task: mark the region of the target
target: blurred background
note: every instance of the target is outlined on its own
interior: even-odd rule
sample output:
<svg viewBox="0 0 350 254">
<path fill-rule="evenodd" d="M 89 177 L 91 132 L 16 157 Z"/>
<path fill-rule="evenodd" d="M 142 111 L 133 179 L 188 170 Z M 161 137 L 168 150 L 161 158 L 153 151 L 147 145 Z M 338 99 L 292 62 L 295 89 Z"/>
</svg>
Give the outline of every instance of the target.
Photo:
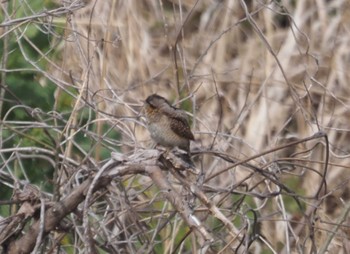
<svg viewBox="0 0 350 254">
<path fill-rule="evenodd" d="M 95 1 L 59 0 L 32 1 L 14 0 L 1 2 L 0 47 L 1 64 L 0 111 L 1 115 L 0 160 L 0 200 L 9 200 L 16 189 L 27 183 L 33 184 L 53 200 L 60 200 L 74 185 L 68 180 L 81 170 L 82 165 L 97 166 L 110 157 L 111 152 L 119 152 L 128 156 L 153 147 L 153 142 L 147 132 L 142 103 L 151 93 L 157 93 L 188 112 L 195 140 L 191 145 L 194 163 L 205 174 L 209 197 L 239 229 L 246 230 L 246 239 L 253 239 L 249 253 L 302 253 L 311 251 L 337 253 L 349 253 L 350 223 L 348 218 L 350 193 L 349 145 L 350 87 L 350 3 L 345 0 L 264 1 L 250 0 L 203 0 Z M 181 218 L 175 216 L 169 219 L 170 227 L 157 231 L 158 213 L 172 208 L 160 199 L 152 199 L 157 191 L 147 176 L 134 176 L 121 180 L 124 195 L 133 195 L 128 208 L 124 207 L 115 212 L 125 214 L 131 207 L 139 221 L 154 223 L 141 235 L 157 239 L 150 249 L 156 253 L 191 253 L 191 238 L 186 239 L 186 230 L 177 224 Z M 204 216 L 199 203 L 197 213 L 202 213 L 203 221 L 217 238 L 230 242 L 229 236 L 221 223 Z M 79 235 L 69 232 L 63 235 L 59 247 L 70 254 L 79 245 Z M 130 234 L 133 243 L 123 253 L 139 252 L 147 241 Z M 4 219 L 12 214 L 14 207 L 7 205 L 0 205 L 0 214 Z M 214 253 L 229 253 L 219 239 Z M 103 212 L 96 207 L 94 219 L 98 222 L 103 219 Z M 66 178 L 57 180 L 64 170 Z M 119 233 L 110 229 L 116 240 Z M 99 234 L 101 242 L 108 241 Z"/>
</svg>

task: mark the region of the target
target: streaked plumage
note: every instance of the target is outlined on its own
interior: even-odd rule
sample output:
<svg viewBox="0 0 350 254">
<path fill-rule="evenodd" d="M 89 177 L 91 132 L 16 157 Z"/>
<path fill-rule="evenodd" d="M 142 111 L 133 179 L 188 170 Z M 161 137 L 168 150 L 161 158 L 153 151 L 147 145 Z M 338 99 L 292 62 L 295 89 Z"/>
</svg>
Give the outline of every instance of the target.
<svg viewBox="0 0 350 254">
<path fill-rule="evenodd" d="M 191 131 L 190 127 L 186 113 L 182 110 L 174 107 L 164 98 L 156 94 L 152 94 L 146 99 L 145 103 L 145 107 L 148 129 L 153 140 L 159 144 L 163 146 L 172 148 L 177 147 L 188 152 L 190 151 L 190 140 L 194 140 L 194 136 Z"/>
</svg>

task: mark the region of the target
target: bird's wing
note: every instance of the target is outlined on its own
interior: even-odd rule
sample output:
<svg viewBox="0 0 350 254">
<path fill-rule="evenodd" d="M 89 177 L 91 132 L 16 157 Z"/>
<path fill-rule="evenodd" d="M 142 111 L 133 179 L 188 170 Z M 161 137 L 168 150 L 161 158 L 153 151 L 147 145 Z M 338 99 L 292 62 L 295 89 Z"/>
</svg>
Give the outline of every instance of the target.
<svg viewBox="0 0 350 254">
<path fill-rule="evenodd" d="M 183 111 L 170 106 L 166 106 L 161 108 L 161 110 L 165 115 L 171 119 L 170 124 L 171 129 L 177 134 L 186 138 L 190 140 L 194 140 L 194 136 L 192 132 L 191 131 L 186 113 Z"/>
<path fill-rule="evenodd" d="M 190 140 L 194 140 L 194 136 L 187 121 L 182 118 L 172 118 L 172 120 L 170 126 L 173 131 L 180 136 L 185 137 L 185 138 Z"/>
</svg>

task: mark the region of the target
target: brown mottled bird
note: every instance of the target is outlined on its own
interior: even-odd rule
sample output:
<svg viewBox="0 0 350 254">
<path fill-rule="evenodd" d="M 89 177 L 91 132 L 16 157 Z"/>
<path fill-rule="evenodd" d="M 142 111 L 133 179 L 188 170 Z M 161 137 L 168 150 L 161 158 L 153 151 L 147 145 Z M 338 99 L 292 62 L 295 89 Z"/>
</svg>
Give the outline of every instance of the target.
<svg viewBox="0 0 350 254">
<path fill-rule="evenodd" d="M 164 98 L 156 94 L 152 94 L 146 99 L 145 103 L 145 107 L 148 129 L 153 140 L 160 145 L 171 148 L 176 147 L 186 151 L 190 155 L 190 140 L 194 140 L 194 136 L 191 131 L 190 127 L 186 113 L 182 110 L 174 107 Z"/>
</svg>

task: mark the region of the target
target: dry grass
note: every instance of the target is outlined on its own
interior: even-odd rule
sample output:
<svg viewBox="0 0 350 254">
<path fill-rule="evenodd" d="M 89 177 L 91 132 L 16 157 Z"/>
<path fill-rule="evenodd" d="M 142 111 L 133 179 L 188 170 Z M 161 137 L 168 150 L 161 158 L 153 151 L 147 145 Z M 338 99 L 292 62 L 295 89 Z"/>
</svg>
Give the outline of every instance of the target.
<svg viewBox="0 0 350 254">
<path fill-rule="evenodd" d="M 27 59 L 44 78 L 52 81 L 57 87 L 55 94 L 57 102 L 68 93 L 74 98 L 66 120 L 51 112 L 37 112 L 38 120 L 33 119 L 29 128 L 36 128 L 35 121 L 53 121 L 45 127 L 57 134 L 56 146 L 38 151 L 35 147 L 2 149 L 3 160 L 20 162 L 26 158 L 21 154 L 40 154 L 42 160 L 53 160 L 54 173 L 54 191 L 45 198 L 36 196 L 42 205 L 49 201 L 65 200 L 80 186 L 82 192 L 70 211 L 63 212 L 61 216 L 67 220 L 67 227 L 53 235 L 54 227 L 49 230 L 39 228 L 39 217 L 37 232 L 50 239 L 44 245 L 35 234 L 36 248 L 52 253 L 59 248 L 68 253 L 75 248 L 75 253 L 108 253 L 193 253 L 201 251 L 208 253 L 260 253 L 327 253 L 349 253 L 350 165 L 349 156 L 350 74 L 350 4 L 345 0 L 323 1 L 230 1 L 191 0 L 167 1 L 87 1 L 85 8 L 76 8 L 78 2 L 64 4 L 72 13 L 54 18 L 51 24 L 65 29 L 64 38 L 56 38 L 60 43 L 52 47 L 61 53 L 60 60 L 47 61 L 49 68 L 42 71 L 31 58 Z M 142 109 L 143 101 L 150 93 L 158 93 L 190 112 L 196 141 L 192 143 L 193 161 L 204 176 L 184 178 L 172 169 L 175 163 L 167 158 L 146 154 L 153 145 L 146 129 Z M 100 161 L 102 149 L 120 153 L 109 161 L 115 170 L 112 174 Z M 10 23 L 3 26 L 18 37 L 20 50 L 22 26 Z M 82 133 L 95 142 L 86 150 L 76 139 Z M 15 189 L 16 176 L 10 174 L 12 168 L 6 168 L 9 179 L 1 181 Z M 197 200 L 193 208 L 186 198 L 190 189 Z M 120 139 L 109 139 L 108 134 L 112 128 L 120 133 Z M 160 165 L 165 171 L 160 173 L 146 163 Z M 31 231 L 25 230 L 15 238 L 18 242 Z M 4 120 L 5 128 L 19 124 Z M 82 124 L 83 109 L 89 116 Z M 167 184 L 173 192 L 167 193 Z M 4 28 L 2 38 L 7 37 Z"/>
</svg>

